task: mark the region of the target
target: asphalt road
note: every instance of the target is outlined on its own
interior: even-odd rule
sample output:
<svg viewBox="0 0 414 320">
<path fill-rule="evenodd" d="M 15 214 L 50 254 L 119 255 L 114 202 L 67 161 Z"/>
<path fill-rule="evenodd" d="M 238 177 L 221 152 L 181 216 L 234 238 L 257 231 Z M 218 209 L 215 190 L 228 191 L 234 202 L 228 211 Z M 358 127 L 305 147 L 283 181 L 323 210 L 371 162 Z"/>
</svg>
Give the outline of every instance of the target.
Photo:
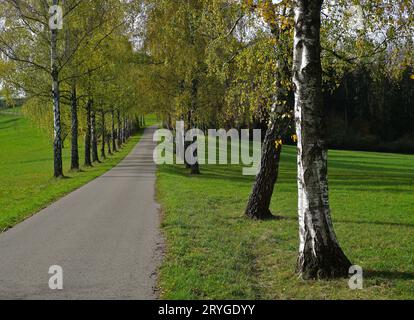
<svg viewBox="0 0 414 320">
<path fill-rule="evenodd" d="M 112 170 L 62 199 L 8 231 L 0 235 L 0 299 L 153 299 L 157 297 L 156 288 L 156 272 L 162 258 L 162 239 L 159 232 L 160 217 L 159 208 L 154 199 L 156 168 L 152 158 L 152 153 L 155 145 L 152 141 L 154 128 L 148 128 L 141 140 L 128 157 Z M 49 286 L 49 279 L 59 274 L 49 274 L 49 268 L 54 265 L 61 266 L 63 273 L 63 290 L 52 290 Z"/>
</svg>

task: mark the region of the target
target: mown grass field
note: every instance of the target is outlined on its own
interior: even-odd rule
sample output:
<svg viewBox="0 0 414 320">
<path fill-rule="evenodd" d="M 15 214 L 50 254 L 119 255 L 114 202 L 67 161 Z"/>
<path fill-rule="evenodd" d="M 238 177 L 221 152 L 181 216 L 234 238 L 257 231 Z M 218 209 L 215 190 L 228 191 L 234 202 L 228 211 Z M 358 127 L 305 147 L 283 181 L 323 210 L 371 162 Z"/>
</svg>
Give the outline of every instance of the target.
<svg viewBox="0 0 414 320">
<path fill-rule="evenodd" d="M 301 281 L 295 274 L 298 243 L 296 172 L 296 150 L 292 147 L 285 147 L 281 167 L 281 173 L 271 206 L 274 214 L 284 219 L 261 222 L 248 220 L 243 214 L 247 199 L 252 187 L 253 178 L 242 176 L 240 166 L 202 166 L 202 176 L 189 176 L 188 171 L 181 166 L 161 166 L 158 175 L 158 200 L 162 204 L 164 216 L 162 228 L 166 238 L 166 256 L 160 272 L 159 284 L 161 289 L 161 297 L 165 299 L 414 299 L 414 156 L 405 155 L 341 151 L 330 151 L 329 160 L 330 195 L 333 219 L 339 240 L 344 250 L 353 263 L 364 268 L 364 289 L 355 291 L 349 289 L 347 279 L 331 281 Z"/>
<path fill-rule="evenodd" d="M 23 117 L 18 115 L 20 111 L 8 111 L 0 113 L 0 232 L 15 225 L 54 201 L 76 189 L 107 171 L 121 161 L 131 150 L 140 139 L 141 132 L 130 139 L 128 143 L 117 153 L 91 168 L 82 168 L 80 173 L 69 172 L 70 164 L 70 146 L 67 142 L 63 154 L 65 179 L 53 179 L 53 156 L 52 143 L 48 136 Z M 80 140 L 80 162 L 83 163 L 84 156 L 82 143 Z M 155 121 L 155 117 L 149 117 L 147 123 L 151 124 Z"/>
</svg>

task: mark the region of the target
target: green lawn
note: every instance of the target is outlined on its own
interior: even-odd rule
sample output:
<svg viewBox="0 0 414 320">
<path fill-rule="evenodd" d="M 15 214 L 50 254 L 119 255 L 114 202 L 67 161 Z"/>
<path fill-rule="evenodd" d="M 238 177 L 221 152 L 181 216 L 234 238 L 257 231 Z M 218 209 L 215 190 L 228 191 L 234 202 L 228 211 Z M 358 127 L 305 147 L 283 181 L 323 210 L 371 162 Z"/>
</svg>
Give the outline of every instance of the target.
<svg viewBox="0 0 414 320">
<path fill-rule="evenodd" d="M 131 150 L 139 140 L 141 133 L 134 136 L 122 150 L 101 163 L 91 168 L 82 168 L 82 172 L 78 173 L 68 172 L 70 165 L 70 146 L 67 142 L 63 154 L 66 179 L 53 179 L 53 154 L 52 145 L 46 134 L 35 127 L 25 118 L 15 115 L 7 115 L 3 113 L 0 118 L 0 232 L 18 223 L 64 195 L 76 189 L 107 171 L 122 160 Z M 81 145 L 80 159 L 83 164 L 84 153 Z M 151 118 L 147 122 L 152 124 L 155 119 Z"/>
<path fill-rule="evenodd" d="M 296 150 L 292 147 L 284 147 L 280 178 L 272 203 L 272 213 L 282 216 L 282 220 L 259 222 L 246 219 L 243 213 L 252 184 L 252 177 L 243 177 L 239 166 L 202 166 L 202 176 L 190 177 L 184 166 L 161 166 L 158 175 L 158 198 L 163 207 L 164 219 L 162 227 L 166 238 L 166 257 L 160 272 L 161 297 L 167 299 L 383 299 L 414 299 L 414 156 L 407 155 L 338 151 L 330 151 L 330 193 L 333 219 L 340 243 L 352 262 L 363 267 L 365 274 L 364 290 L 350 291 L 346 279 L 334 281 L 300 281 L 295 273 L 298 244 L 296 175 Z"/>
</svg>

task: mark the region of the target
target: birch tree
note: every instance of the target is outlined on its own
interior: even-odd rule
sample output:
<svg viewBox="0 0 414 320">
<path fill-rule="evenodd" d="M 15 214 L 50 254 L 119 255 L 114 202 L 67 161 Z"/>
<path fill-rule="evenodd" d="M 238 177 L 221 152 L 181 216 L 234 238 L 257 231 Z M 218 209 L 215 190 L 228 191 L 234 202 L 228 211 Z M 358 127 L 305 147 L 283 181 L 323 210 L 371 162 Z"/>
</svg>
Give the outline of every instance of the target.
<svg viewBox="0 0 414 320">
<path fill-rule="evenodd" d="M 270 205 L 276 183 L 278 178 L 280 161 L 283 143 L 287 138 L 292 122 L 293 107 L 289 100 L 289 96 L 291 89 L 291 82 L 289 78 L 291 75 L 291 60 L 289 57 L 292 49 L 290 44 L 293 26 L 291 15 L 292 12 L 290 4 L 273 4 L 272 1 L 263 1 L 254 7 L 266 22 L 272 36 L 273 44 L 275 69 L 273 73 L 274 77 L 272 92 L 272 105 L 269 111 L 268 127 L 263 141 L 261 163 L 260 170 L 256 178 L 245 212 L 247 216 L 256 219 L 265 219 L 273 217 L 270 209 Z"/>
<path fill-rule="evenodd" d="M 4 76 L 6 85 L 12 87 L 17 94 L 24 94 L 33 106 L 37 101 L 39 109 L 52 101 L 53 109 L 52 115 L 54 148 L 54 177 L 63 176 L 62 159 L 62 133 L 67 125 L 62 117 L 62 105 L 70 105 L 71 157 L 71 170 L 79 170 L 78 137 L 80 121 L 78 111 L 79 103 L 84 100 L 84 95 L 90 94 L 87 83 L 95 71 L 111 61 L 100 60 L 99 52 L 105 42 L 114 41 L 109 36 L 115 32 L 125 32 L 122 28 L 126 24 L 125 13 L 130 4 L 126 2 L 117 0 L 90 0 L 86 1 L 72 0 L 33 1 L 25 0 L 20 1 L 10 0 L 3 0 L 0 9 L 0 51 L 14 71 L 9 75 Z M 86 104 L 86 110 L 90 110 L 88 117 L 93 118 L 93 100 L 89 98 Z M 91 121 L 87 121 L 88 133 L 86 139 L 90 133 Z M 63 139 L 68 133 L 63 132 Z M 89 161 L 85 159 L 87 166 Z M 46 123 L 47 128 L 51 125 Z"/>
<path fill-rule="evenodd" d="M 40 72 L 44 72 L 49 75 L 52 101 L 53 103 L 53 117 L 54 139 L 53 145 L 54 161 L 54 176 L 59 177 L 63 176 L 62 160 L 61 117 L 60 102 L 59 77 L 60 69 L 58 65 L 58 40 L 60 19 L 62 18 L 56 6 L 59 4 L 59 0 L 54 0 L 49 4 L 55 6 L 50 8 L 47 2 L 37 4 L 26 1 L 18 1 L 4 0 L 0 10 L 4 20 L 3 25 L 0 30 L 0 52 L 8 59 L 27 68 Z M 39 51 L 33 51 L 36 47 Z"/>
<path fill-rule="evenodd" d="M 327 169 L 327 149 L 325 144 L 324 127 L 325 129 L 322 90 L 322 74 L 320 36 L 322 0 L 295 0 L 295 17 L 293 82 L 295 89 L 295 119 L 298 142 L 298 195 L 299 229 L 300 243 L 298 263 L 298 271 L 304 279 L 341 277 L 347 275 L 351 264 L 339 245 L 332 223 L 329 202 Z"/>
</svg>

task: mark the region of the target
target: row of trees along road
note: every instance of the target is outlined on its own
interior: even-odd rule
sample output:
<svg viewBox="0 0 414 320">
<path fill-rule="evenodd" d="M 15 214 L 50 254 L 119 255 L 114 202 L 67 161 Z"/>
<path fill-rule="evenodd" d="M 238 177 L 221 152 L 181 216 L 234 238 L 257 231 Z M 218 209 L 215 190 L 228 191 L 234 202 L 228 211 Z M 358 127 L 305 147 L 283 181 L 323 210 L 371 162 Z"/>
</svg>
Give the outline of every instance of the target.
<svg viewBox="0 0 414 320">
<path fill-rule="evenodd" d="M 25 1 L 2 0 L 0 8 L 0 78 L 3 89 L 3 94 L 9 97 L 23 96 L 28 100 L 23 111 L 53 136 L 54 164 L 54 177 L 63 177 L 62 148 L 66 137 L 71 136 L 71 170 L 79 170 L 80 166 L 78 147 L 79 134 L 85 136 L 85 165 L 90 166 L 101 157 L 105 158 L 107 153 L 115 152 L 127 139 L 136 125 L 142 121 L 141 111 L 135 100 L 137 96 L 135 52 L 129 39 L 134 19 L 130 12 L 135 12 L 136 4 L 115 0 L 81 0 Z M 51 10 L 52 4 L 62 7 L 62 28 L 49 28 L 51 20 L 58 27 L 57 10 Z M 47 107 L 53 104 L 53 112 Z M 101 141 L 100 149 L 97 145 Z"/>
<path fill-rule="evenodd" d="M 328 278 L 346 275 L 351 264 L 340 247 L 331 222 L 328 192 L 325 117 L 327 107 L 323 103 L 323 96 L 330 98 L 351 75 L 363 70 L 370 78 L 397 84 L 413 65 L 413 4 L 411 0 L 357 0 L 353 1 L 291 0 L 138 0 L 32 1 L 3 0 L 0 9 L 0 50 L 3 57 L 0 61 L 0 75 L 6 92 L 25 94 L 29 99 L 25 111 L 54 134 L 55 176 L 62 176 L 61 147 L 65 137 L 70 135 L 72 140 L 72 169 L 79 168 L 77 134 L 85 135 L 85 164 L 90 165 L 99 158 L 98 135 L 102 137 L 101 156 L 105 156 L 105 140 L 109 149 L 116 150 L 128 134 L 132 121 L 147 111 L 155 112 L 161 117 L 165 126 L 173 129 L 175 121 L 184 120 L 188 128 L 262 128 L 264 133 L 262 163 L 246 207 L 246 216 L 255 219 L 273 218 L 269 208 L 277 180 L 283 143 L 298 142 L 298 176 L 300 251 L 297 270 L 303 278 Z M 52 31 L 48 28 L 50 4 L 60 4 L 64 10 L 64 29 Z M 202 169 L 197 163 L 189 167 L 192 174 L 200 174 Z M 46 106 L 53 102 L 53 114 Z"/>
<path fill-rule="evenodd" d="M 298 143 L 298 174 L 300 251 L 297 268 L 303 278 L 327 278 L 347 275 L 350 263 L 340 247 L 331 222 L 328 193 L 325 115 L 327 106 L 323 105 L 323 97 L 331 96 L 349 76 L 359 70 L 365 70 L 373 77 L 378 74 L 396 84 L 413 64 L 413 2 L 406 0 L 390 1 L 359 0 L 351 2 L 342 0 L 333 1 L 309 0 L 284 1 L 256 0 L 229 1 L 225 0 L 144 0 L 143 4 L 145 21 L 142 33 L 143 50 L 149 56 L 141 83 L 144 102 L 163 117 L 165 126 L 173 128 L 176 120 L 186 120 L 187 128 L 230 127 L 261 128 L 265 130 L 261 170 L 257 176 L 246 209 L 246 215 L 254 219 L 265 219 L 273 217 L 269 208 L 278 175 L 282 144 L 293 141 Z M 200 174 L 200 166 L 191 167 L 191 173 Z"/>
</svg>

